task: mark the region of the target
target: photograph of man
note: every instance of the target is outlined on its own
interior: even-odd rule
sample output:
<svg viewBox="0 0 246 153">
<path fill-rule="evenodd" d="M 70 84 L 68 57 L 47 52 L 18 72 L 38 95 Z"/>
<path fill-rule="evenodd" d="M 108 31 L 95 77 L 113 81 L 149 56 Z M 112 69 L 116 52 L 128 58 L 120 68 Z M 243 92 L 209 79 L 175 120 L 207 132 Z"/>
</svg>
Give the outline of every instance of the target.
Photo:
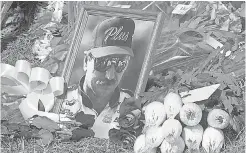
<svg viewBox="0 0 246 153">
<path fill-rule="evenodd" d="M 119 112 L 122 102 L 127 98 L 133 97 L 133 93 L 128 90 L 119 88 L 119 84 L 124 73 L 128 66 L 130 58 L 134 56 L 131 46 L 135 28 L 135 24 L 133 20 L 128 18 L 121 18 L 116 17 L 107 19 L 97 25 L 97 26 L 93 32 L 93 41 L 91 49 L 85 51 L 84 66 L 85 75 L 80 80 L 79 84 L 73 86 L 68 88 L 66 101 L 63 103 L 62 107 L 63 111 L 68 112 L 73 116 L 81 112 L 85 115 L 93 115 L 94 122 L 91 128 L 95 134 L 95 137 L 104 138 L 108 138 L 108 132 L 110 129 L 119 127 L 118 119 L 120 114 Z"/>
</svg>

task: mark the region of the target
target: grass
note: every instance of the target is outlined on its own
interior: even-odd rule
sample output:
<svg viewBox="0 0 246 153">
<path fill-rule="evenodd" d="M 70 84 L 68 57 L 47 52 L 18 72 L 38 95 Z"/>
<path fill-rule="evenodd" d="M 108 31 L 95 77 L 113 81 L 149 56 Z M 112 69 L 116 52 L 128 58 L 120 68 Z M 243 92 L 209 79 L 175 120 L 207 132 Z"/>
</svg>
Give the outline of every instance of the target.
<svg viewBox="0 0 246 153">
<path fill-rule="evenodd" d="M 6 138 L 8 139 L 2 139 L 1 150 L 2 153 L 57 153 L 134 153 L 132 148 L 128 148 L 126 149 L 120 144 L 116 144 L 109 140 L 104 139 L 92 138 L 85 138 L 77 142 L 71 141 L 63 142 L 57 139 L 48 146 L 42 146 L 38 145 L 34 139 L 26 140 L 17 139 L 15 142 L 13 139 Z M 245 129 L 243 129 L 241 133 L 238 135 L 234 135 L 234 138 L 227 138 L 232 136 L 231 133 L 225 133 L 225 138 L 226 142 L 224 146 L 224 149 L 222 153 L 244 153 L 245 151 Z M 237 138 L 237 140 L 233 139 Z"/>
<path fill-rule="evenodd" d="M 234 139 L 231 138 L 229 134 L 225 133 L 225 142 L 226 140 L 225 149 L 222 153 L 244 153 L 245 151 L 245 127 L 240 133 L 236 135 L 236 138 L 234 135 Z"/>
<path fill-rule="evenodd" d="M 23 140 L 19 139 L 14 141 L 10 138 L 4 139 L 2 137 L 1 144 L 1 152 L 4 153 L 133 153 L 133 148 L 125 149 L 121 144 L 115 144 L 108 140 L 104 140 L 96 138 L 85 138 L 78 142 L 69 141 L 67 142 L 63 142 L 59 140 L 55 140 L 53 143 L 48 146 L 42 146 L 38 145 L 34 139 L 28 140 Z M 6 50 L 2 51 L 2 62 L 14 65 L 18 59 L 24 59 L 29 61 L 34 66 L 39 66 L 39 61 L 35 60 L 32 51 L 32 42 L 29 41 L 27 37 L 23 36 L 19 36 L 15 41 L 9 43 Z M 226 142 L 224 150 L 222 153 L 245 153 L 245 128 L 243 131 L 238 135 L 232 132 L 225 132 L 225 138 Z"/>
<path fill-rule="evenodd" d="M 15 141 L 9 138 L 5 139 L 2 139 L 1 150 L 2 153 L 61 153 L 133 153 L 133 148 L 125 149 L 121 144 L 115 144 L 108 140 L 104 140 L 96 138 L 85 138 L 78 142 L 69 141 L 67 142 L 63 142 L 59 140 L 55 140 L 51 145 L 47 146 L 42 146 L 38 145 L 34 139 L 30 140 L 23 140 L 19 139 Z M 32 42 L 25 36 L 19 35 L 16 40 L 8 44 L 6 50 L 3 50 L 1 59 L 3 63 L 6 63 L 14 65 L 18 59 L 23 59 L 27 60 L 34 66 L 39 66 L 40 62 L 35 59 L 32 50 Z M 245 129 L 238 135 L 232 132 L 225 132 L 225 138 L 226 142 L 224 150 L 222 153 L 245 153 Z"/>
<path fill-rule="evenodd" d="M 4 153 L 20 153 L 18 152 L 27 153 L 31 152 L 34 153 L 133 153 L 133 149 L 124 149 L 122 145 L 118 144 L 114 144 L 114 143 L 110 141 L 105 139 L 91 138 L 85 138 L 80 141 L 76 142 L 68 141 L 70 142 L 62 142 L 58 140 L 56 140 L 49 146 L 41 146 L 36 143 L 34 139 L 28 140 L 23 140 L 19 139 L 18 142 L 8 141 L 10 142 L 2 142 L 1 152 Z"/>
<path fill-rule="evenodd" d="M 115 144 L 111 141 L 102 139 L 94 138 L 85 138 L 78 142 L 69 141 L 67 142 L 63 142 L 57 139 L 48 146 L 42 146 L 38 145 L 34 139 L 28 140 L 24 140 L 18 139 L 14 141 L 14 140 L 10 138 L 5 138 L 1 137 L 1 152 L 4 153 L 46 153 L 133 153 L 132 148 L 126 149 L 120 144 Z M 16 38 L 18 39 L 8 43 L 6 49 L 1 51 L 1 59 L 3 63 L 14 65 L 17 60 L 22 59 L 29 61 L 33 66 L 39 66 L 40 62 L 35 59 L 35 55 L 32 52 L 32 43 L 25 35 L 21 35 Z M 238 135 L 225 132 L 225 138 L 226 142 L 224 150 L 222 153 L 245 153 L 245 129 Z"/>
<path fill-rule="evenodd" d="M 8 43 L 6 48 L 5 50 L 1 50 L 1 62 L 4 63 L 8 64 L 15 65 L 16 61 L 19 60 L 26 60 L 30 62 L 32 66 L 36 66 L 40 65 L 40 61 L 36 59 L 35 60 L 35 55 L 32 51 L 32 47 L 33 43 L 28 37 L 23 35 L 19 35 L 18 37 L 17 35 L 17 39 Z"/>
</svg>

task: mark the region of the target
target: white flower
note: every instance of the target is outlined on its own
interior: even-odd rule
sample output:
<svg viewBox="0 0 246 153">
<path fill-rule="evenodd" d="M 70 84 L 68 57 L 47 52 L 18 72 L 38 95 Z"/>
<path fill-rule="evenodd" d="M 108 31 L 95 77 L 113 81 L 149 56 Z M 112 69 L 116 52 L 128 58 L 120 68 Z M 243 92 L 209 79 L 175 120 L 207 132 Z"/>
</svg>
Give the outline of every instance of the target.
<svg viewBox="0 0 246 153">
<path fill-rule="evenodd" d="M 202 147 L 206 150 L 206 152 L 210 153 L 211 152 L 216 153 L 220 153 L 220 151 L 223 145 L 225 140 L 224 139 L 224 135 L 222 131 L 222 130 L 211 127 L 209 127 L 204 131 L 202 143 Z"/>
</svg>

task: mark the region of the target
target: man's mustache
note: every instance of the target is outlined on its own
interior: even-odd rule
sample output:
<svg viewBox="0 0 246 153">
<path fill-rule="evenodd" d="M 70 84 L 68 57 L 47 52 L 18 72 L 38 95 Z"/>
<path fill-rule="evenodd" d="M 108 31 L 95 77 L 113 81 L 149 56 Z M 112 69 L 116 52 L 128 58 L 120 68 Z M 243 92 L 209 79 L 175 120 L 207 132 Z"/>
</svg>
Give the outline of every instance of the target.
<svg viewBox="0 0 246 153">
<path fill-rule="evenodd" d="M 109 85 L 107 86 L 112 85 L 116 83 L 116 80 L 115 79 L 111 80 L 106 79 L 104 80 L 100 80 L 96 81 L 96 84 L 105 85 Z"/>
</svg>

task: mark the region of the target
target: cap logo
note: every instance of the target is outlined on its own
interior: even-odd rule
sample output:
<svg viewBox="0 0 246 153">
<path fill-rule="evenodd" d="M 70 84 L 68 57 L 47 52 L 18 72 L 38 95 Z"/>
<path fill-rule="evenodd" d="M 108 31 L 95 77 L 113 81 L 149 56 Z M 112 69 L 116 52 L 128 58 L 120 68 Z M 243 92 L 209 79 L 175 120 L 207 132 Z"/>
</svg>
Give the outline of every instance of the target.
<svg viewBox="0 0 246 153">
<path fill-rule="evenodd" d="M 130 32 L 122 32 L 123 27 L 122 25 L 119 29 L 116 27 L 112 27 L 110 28 L 105 31 L 105 35 L 106 35 L 104 39 L 104 42 L 108 42 L 106 41 L 110 38 L 112 40 L 120 40 L 127 41 L 129 33 Z"/>
</svg>

